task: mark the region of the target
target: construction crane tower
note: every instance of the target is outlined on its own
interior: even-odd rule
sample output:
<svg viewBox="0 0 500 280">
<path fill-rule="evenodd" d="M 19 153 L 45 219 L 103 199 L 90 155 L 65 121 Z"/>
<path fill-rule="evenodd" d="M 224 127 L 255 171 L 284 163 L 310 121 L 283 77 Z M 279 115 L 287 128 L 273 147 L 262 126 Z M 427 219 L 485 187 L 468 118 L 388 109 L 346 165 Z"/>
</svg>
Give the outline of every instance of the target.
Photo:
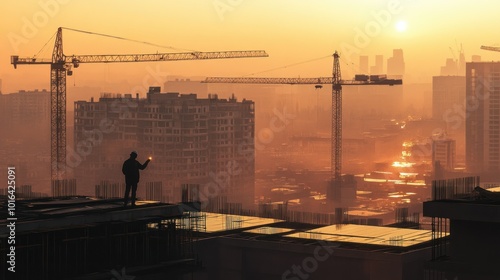
<svg viewBox="0 0 500 280">
<path fill-rule="evenodd" d="M 387 75 L 356 75 L 354 80 L 342 80 L 341 76 L 340 59 L 338 52 L 333 53 L 333 72 L 331 77 L 305 78 L 278 78 L 256 77 L 207 77 L 204 82 L 209 83 L 234 83 L 257 84 L 287 84 L 294 85 L 315 84 L 316 88 L 320 88 L 322 84 L 332 84 L 332 101 L 331 138 L 331 183 L 333 196 L 340 199 L 340 189 L 342 185 L 342 86 L 382 85 L 402 85 L 402 79 L 387 79 Z"/>
<path fill-rule="evenodd" d="M 81 63 L 100 63 L 123 62 L 143 62 L 166 61 L 218 59 L 252 57 L 268 57 L 267 53 L 261 50 L 253 51 L 234 51 L 212 52 L 202 52 L 166 53 L 144 54 L 123 54 L 101 55 L 79 55 L 65 56 L 63 50 L 62 31 L 63 27 L 59 27 L 56 35 L 54 47 L 51 59 L 42 59 L 34 57 L 24 58 L 17 56 L 11 56 L 11 63 L 16 69 L 18 65 L 32 65 L 49 64 L 51 68 L 51 78 L 50 83 L 51 87 L 51 177 L 53 181 L 65 179 L 66 153 L 66 75 L 72 75 L 72 68 L 78 68 Z M 70 30 L 88 33 L 92 33 L 90 32 L 71 29 Z"/>
</svg>

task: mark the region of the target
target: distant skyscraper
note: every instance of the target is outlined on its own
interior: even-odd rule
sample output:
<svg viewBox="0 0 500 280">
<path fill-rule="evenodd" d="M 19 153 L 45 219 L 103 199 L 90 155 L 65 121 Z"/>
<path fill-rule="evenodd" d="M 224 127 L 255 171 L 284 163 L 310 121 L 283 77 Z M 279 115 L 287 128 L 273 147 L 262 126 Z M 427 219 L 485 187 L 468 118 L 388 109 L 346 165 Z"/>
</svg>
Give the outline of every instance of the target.
<svg viewBox="0 0 500 280">
<path fill-rule="evenodd" d="M 404 60 L 403 51 L 402 49 L 394 49 L 393 52 L 393 56 L 388 59 L 387 62 L 387 75 L 394 76 L 401 76 L 405 74 L 405 64 Z"/>
<path fill-rule="evenodd" d="M 0 94 L 2 94 L 2 79 L 0 79 Z"/>
<path fill-rule="evenodd" d="M 383 55 L 376 55 L 375 58 L 375 65 L 371 67 L 370 68 L 370 74 L 376 75 L 379 74 L 384 74 L 384 70 L 383 66 L 384 62 L 383 59 Z"/>
<path fill-rule="evenodd" d="M 455 168 L 456 148 L 456 141 L 451 139 L 445 139 L 441 140 L 432 140 L 432 161 L 433 165 L 439 161 L 440 166 L 445 169 L 451 172 Z"/>
<path fill-rule="evenodd" d="M 129 94 L 121 95 L 105 95 L 97 102 L 75 101 L 75 144 L 74 151 L 85 156 L 75 169 L 75 174 L 82 189 L 86 186 L 93 186 L 101 180 L 122 181 L 121 165 L 132 150 L 138 151 L 138 160 L 144 162 L 150 155 L 154 159 L 141 174 L 141 182 L 162 182 L 164 188 L 163 193 L 178 195 L 168 200 L 179 202 L 181 194 L 181 185 L 186 184 L 200 184 L 200 200 L 221 196 L 226 197 L 228 202 L 242 203 L 244 207 L 253 206 L 254 199 L 254 102 L 249 100 L 237 101 L 236 98 L 219 99 L 215 94 L 201 100 L 196 94 L 160 93 L 160 88 L 152 87 L 144 100 Z"/>
<path fill-rule="evenodd" d="M 485 178 L 484 180 L 498 179 L 498 173 L 500 170 L 500 62 L 472 62 L 466 64 L 466 108 L 465 112 L 466 128 L 466 166 L 469 172 L 478 173 Z"/>
<path fill-rule="evenodd" d="M 441 67 L 440 75 L 443 76 L 455 76 L 459 75 L 459 71 L 457 63 L 458 62 L 451 58 L 447 58 L 445 66 L 444 66 Z"/>
<path fill-rule="evenodd" d="M 369 57 L 367 56 L 360 56 L 359 59 L 360 74 L 368 74 L 369 72 Z"/>
</svg>

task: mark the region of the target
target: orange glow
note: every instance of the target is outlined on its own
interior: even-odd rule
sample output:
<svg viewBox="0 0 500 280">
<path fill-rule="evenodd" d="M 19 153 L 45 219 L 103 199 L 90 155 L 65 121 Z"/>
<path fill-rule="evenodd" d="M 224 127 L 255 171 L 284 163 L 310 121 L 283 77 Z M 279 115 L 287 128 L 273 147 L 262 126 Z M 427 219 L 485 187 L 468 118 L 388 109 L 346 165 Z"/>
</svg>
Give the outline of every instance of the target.
<svg viewBox="0 0 500 280">
<path fill-rule="evenodd" d="M 268 59 L 209 62 L 190 62 L 160 63 L 163 71 L 173 75 L 225 75 L 238 76 L 332 54 L 335 49 L 342 51 L 342 45 L 349 44 L 353 53 L 341 52 L 346 60 L 357 61 L 357 54 L 373 56 L 380 53 L 389 58 L 391 50 L 396 47 L 404 49 L 409 83 L 426 81 L 433 75 L 438 74 L 439 68 L 449 54 L 449 48 L 457 38 L 468 54 L 481 54 L 485 60 L 498 59 L 497 53 L 479 51 L 479 45 L 489 43 L 488 38 L 497 38 L 496 30 L 490 26 L 497 17 L 499 3 L 477 4 L 472 1 L 461 1 L 450 6 L 447 1 L 400 1 L 400 6 L 387 23 L 378 23 L 376 33 L 360 40 L 360 32 L 377 23 L 374 13 L 388 10 L 387 1 L 370 1 L 361 5 L 354 1 L 331 2 L 327 1 L 294 1 L 286 4 L 280 1 L 207 1 L 201 4 L 195 0 L 140 2 L 111 0 L 107 1 L 1 1 L 0 8 L 3 12 L 3 22 L 9 23 L 0 30 L 3 39 L 0 43 L 0 77 L 4 79 L 3 92 L 10 92 L 23 88 L 49 88 L 48 70 L 43 67 L 14 71 L 7 58 L 11 55 L 31 56 L 38 53 L 40 57 L 51 57 L 52 41 L 42 48 L 59 26 L 64 26 L 144 41 L 175 48 L 167 49 L 81 34 L 66 32 L 63 37 L 66 55 L 81 54 L 138 53 L 163 51 L 196 50 L 203 51 L 253 49 L 265 49 L 271 55 Z M 76 84 L 89 86 L 94 84 L 119 83 L 125 80 L 133 85 L 142 85 L 148 64 L 138 65 L 109 64 L 105 65 L 83 65 L 74 72 Z M 328 74 L 330 61 L 322 60 L 268 74 L 277 76 L 322 76 Z M 343 73 L 346 77 L 355 75 L 354 70 L 346 68 Z M 57 7 L 43 7 L 38 3 L 55 2 Z M 336 30 L 335 36 L 325 36 L 329 30 Z M 464 18 L 470 18 L 474 23 L 474 29 L 470 25 Z M 218 8 L 213 3 L 224 3 L 223 7 Z M 87 19 L 90 13 L 93 20 Z M 119 13 L 110 12 L 119 9 Z"/>
<path fill-rule="evenodd" d="M 397 162 L 393 162 L 392 166 L 394 167 L 407 168 L 413 167 L 415 164 L 416 163 L 404 162 L 399 162 L 395 161 Z"/>
</svg>

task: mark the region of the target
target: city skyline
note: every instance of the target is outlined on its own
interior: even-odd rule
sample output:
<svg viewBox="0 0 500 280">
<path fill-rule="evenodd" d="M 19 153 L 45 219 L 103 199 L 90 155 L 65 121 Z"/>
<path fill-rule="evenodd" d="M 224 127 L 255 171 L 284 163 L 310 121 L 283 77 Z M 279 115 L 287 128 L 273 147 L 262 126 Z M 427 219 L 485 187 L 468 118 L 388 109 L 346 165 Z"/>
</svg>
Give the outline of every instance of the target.
<svg viewBox="0 0 500 280">
<path fill-rule="evenodd" d="M 111 13 L 114 2 L 96 4 L 57 0 L 19 2 L 2 2 L 2 10 L 6 11 L 5 19 L 9 26 L 0 28 L 0 33 L 5 39 L 1 43 L 0 79 L 4 79 L 2 92 L 13 92 L 19 89 L 21 83 L 29 83 L 31 88 L 48 88 L 48 80 L 41 69 L 24 68 L 20 71 L 15 71 L 7 59 L 10 55 L 50 57 L 54 40 L 49 40 L 60 26 L 123 37 L 170 47 L 170 49 L 65 31 L 63 36 L 65 55 L 80 54 L 138 53 L 264 49 L 270 54 L 269 58 L 241 60 L 236 65 L 229 61 L 197 62 L 195 68 L 193 62 L 147 63 L 140 65 L 86 65 L 76 71 L 72 83 L 84 86 L 94 83 L 115 83 L 130 82 L 132 87 L 143 84 L 143 77 L 153 71 L 170 75 L 197 76 L 241 76 L 277 68 L 281 69 L 267 72 L 265 76 L 323 76 L 331 74 L 329 56 L 336 50 L 340 52 L 344 65 L 343 73 L 345 78 L 352 78 L 360 68 L 358 55 L 390 57 L 393 49 L 404 49 L 407 82 L 430 82 L 432 76 L 437 75 L 446 58 L 458 56 L 459 49 L 463 47 L 468 62 L 473 55 L 481 55 L 484 61 L 497 60 L 498 54 L 478 49 L 482 45 L 496 45 L 494 29 L 488 29 L 491 24 L 493 6 L 491 2 L 469 3 L 394 0 L 388 1 L 372 1 L 363 4 L 342 2 L 333 3 L 292 1 L 287 3 L 258 1 L 225 1 L 221 0 L 202 2 L 192 1 L 156 3 L 146 2 L 139 5 L 120 5 L 120 13 Z M 474 29 L 464 19 L 473 14 L 484 15 L 474 19 Z M 327 58 L 290 67 L 280 68 L 294 63 L 312 60 L 323 56 Z M 93 21 L 85 20 L 85 13 L 93 13 Z M 30 75 L 30 81 L 23 80 L 23 75 Z"/>
<path fill-rule="evenodd" d="M 0 165 L 6 185 L 0 186 L 0 279 L 113 279 L 117 278 L 158 279 L 350 279 L 393 280 L 500 279 L 494 264 L 500 255 L 495 239 L 500 230 L 500 102 L 500 50 L 496 36 L 497 4 L 491 1 L 374 0 L 370 1 L 229 0 L 141 1 L 8 0 L 0 3 L 4 23 L 0 31 L 0 124 L 6 132 L 0 138 Z"/>
</svg>

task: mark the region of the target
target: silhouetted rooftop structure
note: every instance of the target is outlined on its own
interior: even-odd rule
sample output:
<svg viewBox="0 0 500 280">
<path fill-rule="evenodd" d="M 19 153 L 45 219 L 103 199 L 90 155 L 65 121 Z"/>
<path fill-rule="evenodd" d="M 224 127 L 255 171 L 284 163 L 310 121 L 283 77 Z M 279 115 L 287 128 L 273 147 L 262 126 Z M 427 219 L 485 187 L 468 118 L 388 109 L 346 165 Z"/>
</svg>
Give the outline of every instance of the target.
<svg viewBox="0 0 500 280">
<path fill-rule="evenodd" d="M 122 199 L 99 199 L 87 197 L 60 197 L 28 200 L 17 199 L 15 207 L 15 247 L 16 279 L 65 279 L 97 272 L 105 272 L 100 279 L 109 279 L 113 276 L 111 272 L 115 267 L 124 267 L 131 268 L 145 266 L 159 266 L 174 274 L 179 272 L 170 268 L 175 260 L 183 264 L 192 262 L 189 230 L 177 225 L 175 220 L 183 217 L 182 206 L 148 201 L 138 201 L 137 206 L 124 208 Z M 7 267 L 6 255 L 12 250 L 7 241 L 12 234 L 9 228 L 4 226 L 0 228 L 1 279 L 6 279 Z M 7 218 L 7 200 L 0 200 L 0 220 L 2 224 L 12 223 Z"/>
<path fill-rule="evenodd" d="M 426 280 L 440 279 L 482 279 L 486 280 L 500 279 L 500 271 L 495 265 L 500 258 L 500 245 L 497 241 L 500 234 L 500 194 L 498 188 L 486 189 L 480 188 L 478 179 L 470 181 L 461 178 L 452 180 L 442 180 L 433 182 L 434 199 L 423 203 L 424 216 L 431 217 L 435 229 L 434 236 L 441 237 L 443 232 L 449 232 L 449 236 L 434 242 L 432 260 L 426 266 L 428 272 Z"/>
</svg>

